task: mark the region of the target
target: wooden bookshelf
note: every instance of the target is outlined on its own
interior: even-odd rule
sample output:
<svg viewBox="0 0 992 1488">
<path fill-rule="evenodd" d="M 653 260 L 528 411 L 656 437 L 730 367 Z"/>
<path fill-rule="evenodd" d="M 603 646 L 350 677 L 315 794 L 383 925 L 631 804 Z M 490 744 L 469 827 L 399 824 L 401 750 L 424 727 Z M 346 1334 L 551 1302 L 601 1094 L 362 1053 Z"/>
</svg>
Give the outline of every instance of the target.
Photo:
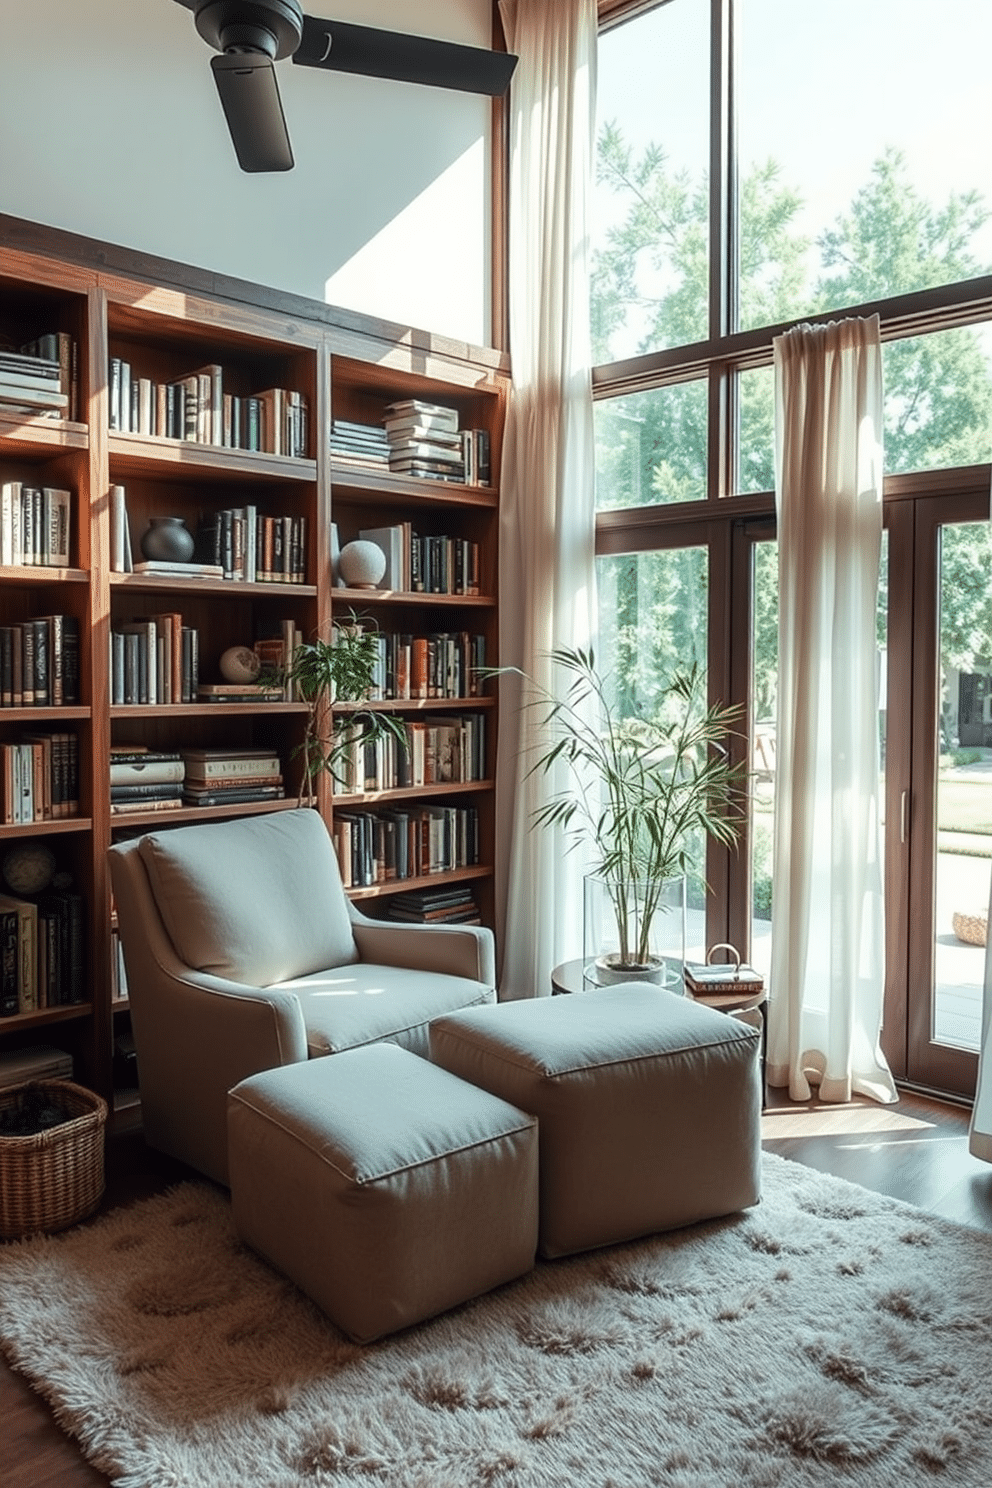
<svg viewBox="0 0 992 1488">
<path fill-rule="evenodd" d="M 0 1048 L 51 1041 L 73 1052 L 77 1079 L 113 1099 L 112 1051 L 128 1002 L 111 996 L 112 910 L 106 848 L 126 834 L 295 806 L 306 709 L 299 703 L 120 702 L 113 690 L 111 635 L 114 628 L 156 613 L 175 612 L 198 633 L 200 682 L 220 681 L 219 656 L 290 619 L 305 637 L 330 635 L 335 622 L 358 610 L 379 626 L 419 634 L 463 631 L 485 636 L 486 664 L 497 664 L 498 487 L 413 478 L 333 460 L 327 436 L 333 417 L 376 423 L 391 400 L 421 398 L 456 408 L 463 427 L 488 431 L 492 472 L 497 471 L 509 377 L 502 356 L 320 304 L 173 265 L 158 283 L 137 258 L 133 275 L 105 267 L 127 251 L 105 254 L 86 241 L 38 228 L 63 254 L 6 247 L 0 276 L 0 338 L 11 349 L 53 329 L 71 334 L 78 349 L 78 407 L 75 421 L 32 417 L 0 407 L 0 479 L 72 490 L 71 567 L 0 567 L 0 625 L 58 612 L 74 616 L 80 625 L 80 698 L 69 706 L 0 707 L 0 742 L 18 740 L 33 730 L 73 731 L 79 740 L 80 808 L 78 817 L 0 825 L 0 859 L 15 845 L 44 842 L 87 903 L 86 1002 L 23 1012 L 0 1019 Z M 116 359 L 153 384 L 173 380 L 205 365 L 221 365 L 225 389 L 242 398 L 272 386 L 300 393 L 307 405 L 307 444 L 303 454 L 282 455 L 111 427 L 110 371 Z M 152 516 L 179 516 L 194 534 L 203 515 L 243 506 L 305 522 L 302 582 L 252 582 L 117 572 L 112 566 L 111 489 L 124 486 L 133 554 Z M 275 802 L 112 814 L 108 766 L 111 744 L 155 749 L 265 747 L 280 755 L 287 797 Z M 386 914 L 391 892 L 453 881 L 470 883 L 486 923 L 493 923 L 495 699 L 489 695 L 378 700 L 373 706 L 413 720 L 474 713 L 486 719 L 483 779 L 338 797 L 323 779 L 316 804 L 333 831 L 336 810 L 432 800 L 478 811 L 478 859 L 453 872 L 363 885 L 350 891 L 368 913 Z M 351 590 L 334 586 L 329 556 L 332 519 L 344 544 L 361 529 L 408 521 L 425 533 L 450 534 L 479 545 L 480 592 L 472 595 Z"/>
</svg>

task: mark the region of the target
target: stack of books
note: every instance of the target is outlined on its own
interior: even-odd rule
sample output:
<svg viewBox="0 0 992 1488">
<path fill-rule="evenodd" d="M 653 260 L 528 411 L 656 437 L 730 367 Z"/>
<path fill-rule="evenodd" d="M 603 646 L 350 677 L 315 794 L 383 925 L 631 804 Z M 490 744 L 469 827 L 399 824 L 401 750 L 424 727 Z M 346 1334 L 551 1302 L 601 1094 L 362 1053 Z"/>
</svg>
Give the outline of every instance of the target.
<svg viewBox="0 0 992 1488">
<path fill-rule="evenodd" d="M 62 388 L 58 356 L 37 355 L 0 348 L 0 409 L 52 418 L 68 418 L 70 410 L 70 397 Z"/>
<path fill-rule="evenodd" d="M 390 404 L 386 408 L 383 421 L 389 448 L 388 464 L 391 472 L 426 479 L 464 482 L 465 467 L 458 409 L 411 399 Z"/>
<path fill-rule="evenodd" d="M 181 751 L 185 766 L 183 797 L 186 804 L 192 806 L 215 806 L 229 804 L 243 804 L 284 798 L 285 793 L 280 758 L 273 751 L 263 748 L 240 749 L 193 749 Z"/>
<path fill-rule="evenodd" d="M 305 396 L 296 390 L 272 387 L 247 396 L 236 395 L 224 390 L 224 369 L 218 364 L 209 364 L 179 378 L 162 382 L 139 375 L 128 360 L 114 356 L 109 360 L 109 424 L 110 430 L 294 457 L 305 457 L 308 440 L 308 405 Z"/>
<path fill-rule="evenodd" d="M 454 886 L 447 888 L 425 889 L 397 894 L 389 901 L 388 918 L 395 921 L 436 924 L 441 923 L 481 924 L 481 917 L 470 890 L 465 887 Z"/>
<path fill-rule="evenodd" d="M 77 735 L 66 733 L 32 733 L 19 742 L 0 742 L 0 823 L 18 825 L 79 815 L 79 768 Z"/>
<path fill-rule="evenodd" d="M 184 761 L 178 752 L 154 751 L 145 746 L 121 745 L 110 748 L 110 788 L 111 814 L 118 815 L 147 811 L 166 811 L 181 808 L 183 801 Z"/>
<path fill-rule="evenodd" d="M 32 1012 L 42 1008 L 78 1004 L 85 1000 L 85 904 L 81 895 L 68 889 L 46 891 L 36 899 L 23 899 L 0 894 L 0 1017 Z"/>
<path fill-rule="evenodd" d="M 76 616 L 57 614 L 26 619 L 18 624 L 0 627 L 0 707 L 39 707 L 71 705 L 79 702 L 79 622 Z"/>
<path fill-rule="evenodd" d="M 379 425 L 370 425 L 336 418 L 332 423 L 330 437 L 330 452 L 333 460 L 338 463 L 385 469 L 389 463 L 389 444 L 386 429 Z"/>
<path fill-rule="evenodd" d="M 0 564 L 14 566 L 69 566 L 71 491 L 50 487 L 37 487 L 18 481 L 6 481 L 0 491 Z"/>
</svg>

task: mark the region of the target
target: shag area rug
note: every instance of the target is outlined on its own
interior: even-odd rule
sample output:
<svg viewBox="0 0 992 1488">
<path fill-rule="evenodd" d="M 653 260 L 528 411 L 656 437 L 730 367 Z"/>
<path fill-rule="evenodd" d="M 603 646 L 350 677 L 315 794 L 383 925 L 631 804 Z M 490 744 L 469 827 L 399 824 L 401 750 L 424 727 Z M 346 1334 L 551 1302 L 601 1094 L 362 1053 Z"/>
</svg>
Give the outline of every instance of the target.
<svg viewBox="0 0 992 1488">
<path fill-rule="evenodd" d="M 992 1239 L 767 1154 L 762 1203 L 732 1218 L 538 1267 L 528 1276 L 440 1318 L 368 1347 L 352 1345 L 294 1288 L 237 1242 L 226 1197 L 206 1185 L 186 1184 L 67 1234 L 0 1247 L 0 1340 L 8 1358 L 50 1402 L 91 1461 L 124 1488 L 312 1488 L 382 1484 L 394 1488 L 727 1488 L 902 1488 L 943 1483 L 964 1488 L 992 1483 Z"/>
</svg>

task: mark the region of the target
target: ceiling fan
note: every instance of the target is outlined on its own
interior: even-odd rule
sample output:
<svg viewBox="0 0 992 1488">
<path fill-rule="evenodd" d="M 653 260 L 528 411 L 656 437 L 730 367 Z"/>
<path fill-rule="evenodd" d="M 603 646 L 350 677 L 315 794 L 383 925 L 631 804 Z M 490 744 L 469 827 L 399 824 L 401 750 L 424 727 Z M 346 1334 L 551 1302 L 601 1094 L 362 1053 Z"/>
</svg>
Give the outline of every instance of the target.
<svg viewBox="0 0 992 1488">
<path fill-rule="evenodd" d="M 497 96 L 505 93 L 518 58 L 511 54 L 305 15 L 298 0 L 175 0 L 193 13 L 197 31 L 218 53 L 210 63 L 239 164 L 246 173 L 290 170 L 294 162 L 273 63 L 287 57 L 299 65 Z"/>
</svg>

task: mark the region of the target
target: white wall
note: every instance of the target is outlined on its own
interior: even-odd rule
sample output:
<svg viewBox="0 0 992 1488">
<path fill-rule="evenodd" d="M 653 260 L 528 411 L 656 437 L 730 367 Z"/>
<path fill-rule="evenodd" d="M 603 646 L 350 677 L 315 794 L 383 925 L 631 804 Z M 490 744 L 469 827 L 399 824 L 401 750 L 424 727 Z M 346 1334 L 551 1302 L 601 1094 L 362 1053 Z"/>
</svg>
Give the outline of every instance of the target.
<svg viewBox="0 0 992 1488">
<path fill-rule="evenodd" d="M 194 30 L 192 14 L 171 0 L 0 0 L 0 211 L 478 343 L 490 343 L 490 101 L 467 94 L 277 64 L 278 81 L 297 164 L 292 172 L 248 176 L 238 169 L 208 65 L 213 52 Z M 305 0 L 307 12 L 486 47 L 490 44 L 490 0 Z"/>
</svg>

